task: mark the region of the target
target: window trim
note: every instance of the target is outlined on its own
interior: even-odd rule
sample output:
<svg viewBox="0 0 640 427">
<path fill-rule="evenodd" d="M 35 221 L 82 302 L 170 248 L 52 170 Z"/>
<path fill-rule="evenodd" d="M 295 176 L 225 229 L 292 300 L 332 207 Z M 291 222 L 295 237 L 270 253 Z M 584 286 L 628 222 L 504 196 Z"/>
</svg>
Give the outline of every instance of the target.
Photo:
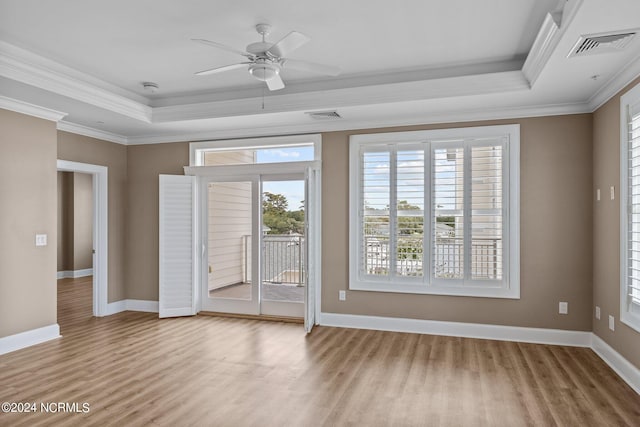
<svg viewBox="0 0 640 427">
<path fill-rule="evenodd" d="M 638 84 L 622 96 L 620 100 L 620 321 L 640 333 L 640 306 L 633 306 L 628 303 L 627 263 L 628 229 L 628 218 L 627 214 L 628 194 L 628 165 L 629 123 L 631 106 L 635 106 L 640 109 L 640 84 Z"/>
<path fill-rule="evenodd" d="M 505 125 L 384 133 L 350 135 L 349 144 L 349 290 L 463 296 L 520 299 L 520 239 L 519 220 L 520 200 L 519 196 L 520 182 L 520 124 Z M 504 184 L 508 185 L 508 203 L 505 207 L 507 220 L 504 238 L 505 247 L 504 252 L 508 257 L 504 270 L 504 276 L 500 287 L 486 286 L 487 280 L 468 281 L 464 284 L 443 284 L 439 281 L 431 281 L 431 253 L 425 253 L 423 262 L 430 267 L 422 280 L 414 281 L 409 278 L 394 282 L 386 278 L 360 277 L 359 264 L 361 257 L 360 196 L 359 190 L 360 178 L 360 147 L 368 145 L 421 143 L 428 143 L 434 140 L 484 138 L 488 137 L 507 137 L 506 150 L 507 159 L 503 162 L 505 178 Z M 425 210 L 431 208 L 431 201 L 425 198 Z M 427 245 L 431 247 L 432 234 L 430 230 Z M 431 183 L 425 183 L 425 188 Z M 430 157 L 431 147 L 428 151 Z"/>
</svg>

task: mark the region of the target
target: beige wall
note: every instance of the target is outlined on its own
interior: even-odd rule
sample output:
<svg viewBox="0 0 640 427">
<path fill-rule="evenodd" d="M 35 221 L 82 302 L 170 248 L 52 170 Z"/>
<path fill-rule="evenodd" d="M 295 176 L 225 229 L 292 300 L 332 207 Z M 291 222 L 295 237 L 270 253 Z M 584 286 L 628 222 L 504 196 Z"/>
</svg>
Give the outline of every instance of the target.
<svg viewBox="0 0 640 427">
<path fill-rule="evenodd" d="M 128 283 L 127 298 L 146 300 L 158 300 L 158 272 L 159 194 L 159 174 L 166 174 L 184 175 L 183 166 L 189 165 L 189 143 L 184 143 L 167 144 L 127 146 L 128 170 L 127 224 L 126 245 L 127 251 L 126 282 Z"/>
<path fill-rule="evenodd" d="M 327 312 L 455 321 L 587 331 L 591 330 L 592 285 L 591 268 L 592 240 L 592 114 L 514 120 L 327 133 L 323 137 L 323 311 Z M 358 133 L 520 123 L 521 129 L 521 300 L 381 293 L 360 291 L 347 291 L 347 301 L 338 301 L 338 290 L 348 289 L 348 135 Z M 158 177 L 160 173 L 183 174 L 182 166 L 188 164 L 188 143 L 128 146 L 128 199 L 127 268 L 128 298 L 157 300 L 158 266 Z M 569 301 L 569 315 L 558 315 L 558 301 Z"/>
<path fill-rule="evenodd" d="M 0 109 L 0 201 L 0 338 L 49 325 L 56 324 L 56 254 L 57 250 L 56 199 L 56 123 Z M 35 247 L 35 234 L 48 234 L 48 246 Z"/>
<path fill-rule="evenodd" d="M 632 363 L 640 368 L 640 334 L 620 321 L 620 260 L 619 256 L 620 246 L 620 200 L 611 201 L 608 195 L 610 186 L 615 186 L 618 194 L 620 182 L 620 96 L 640 82 L 638 78 L 595 112 L 593 122 L 594 145 L 593 164 L 594 175 L 592 192 L 599 187 L 604 195 L 599 201 L 593 201 L 594 220 L 593 225 L 594 244 L 593 249 L 593 304 L 601 307 L 601 320 L 593 319 L 593 331 Z M 608 329 L 608 315 L 614 315 L 616 322 L 615 332 Z"/>
<path fill-rule="evenodd" d="M 498 121 L 328 133 L 323 135 L 323 190 L 322 278 L 322 312 L 397 317 L 587 331 L 591 330 L 592 283 L 591 272 L 592 238 L 591 168 L 592 156 L 592 118 L 590 114 Z M 521 129 L 521 300 L 385 293 L 362 291 L 348 291 L 348 193 L 348 139 L 351 134 L 518 123 Z M 569 315 L 558 315 L 558 301 L 569 301 Z M 347 290 L 346 301 L 338 301 L 338 290 Z"/>
<path fill-rule="evenodd" d="M 89 269 L 93 267 L 93 238 L 92 234 L 93 230 L 92 224 L 93 220 L 93 178 L 90 174 L 80 173 L 73 173 L 73 180 L 73 271 L 80 270 Z"/>
<path fill-rule="evenodd" d="M 57 201 L 58 199 L 57 210 L 57 271 L 68 271 L 73 270 L 73 205 L 71 197 L 73 193 L 73 173 L 67 172 L 57 172 Z"/>
<path fill-rule="evenodd" d="M 125 227 L 127 184 L 127 153 L 126 146 L 66 132 L 58 131 L 57 152 L 58 159 L 107 166 L 108 172 L 108 302 L 120 301 L 126 298 L 126 289 L 124 273 L 126 260 L 125 255 L 125 241 L 126 231 Z"/>
<path fill-rule="evenodd" d="M 93 238 L 92 234 L 93 210 L 93 197 L 92 178 L 90 174 L 67 172 L 58 172 L 58 211 L 58 243 L 57 268 L 59 272 L 89 269 L 93 267 Z"/>
</svg>

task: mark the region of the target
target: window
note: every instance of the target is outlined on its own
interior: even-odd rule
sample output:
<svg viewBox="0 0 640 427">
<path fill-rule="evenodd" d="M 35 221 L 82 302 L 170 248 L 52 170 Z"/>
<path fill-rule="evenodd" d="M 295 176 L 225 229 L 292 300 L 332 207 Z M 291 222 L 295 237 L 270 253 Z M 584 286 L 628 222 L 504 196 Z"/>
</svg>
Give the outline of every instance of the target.
<svg viewBox="0 0 640 427">
<path fill-rule="evenodd" d="M 621 195 L 621 226 L 621 255 L 620 317 L 621 321 L 640 332 L 640 85 L 638 85 L 621 97 Z"/>
<path fill-rule="evenodd" d="M 198 142 L 190 144 L 190 166 L 207 166 L 253 164 L 312 161 L 312 160 L 320 160 L 320 135 L 295 135 L 291 136 L 257 138 Z"/>
<path fill-rule="evenodd" d="M 519 212 L 518 201 L 519 179 L 519 125 L 508 125 L 444 130 L 358 135 L 350 137 L 350 289 L 359 290 L 512 298 L 519 298 Z"/>
</svg>

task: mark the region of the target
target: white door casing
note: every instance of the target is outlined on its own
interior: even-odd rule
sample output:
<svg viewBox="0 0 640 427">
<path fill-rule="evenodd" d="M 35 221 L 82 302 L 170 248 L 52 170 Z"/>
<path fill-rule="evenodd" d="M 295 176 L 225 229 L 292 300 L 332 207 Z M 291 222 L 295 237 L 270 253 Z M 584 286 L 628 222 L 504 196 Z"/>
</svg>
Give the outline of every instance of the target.
<svg viewBox="0 0 640 427">
<path fill-rule="evenodd" d="M 108 295 L 108 168 L 104 166 L 63 160 L 57 160 L 57 170 L 61 172 L 71 172 L 84 173 L 92 175 L 93 187 L 93 210 L 92 235 L 94 253 L 93 260 L 93 316 L 99 317 L 107 315 Z"/>
</svg>

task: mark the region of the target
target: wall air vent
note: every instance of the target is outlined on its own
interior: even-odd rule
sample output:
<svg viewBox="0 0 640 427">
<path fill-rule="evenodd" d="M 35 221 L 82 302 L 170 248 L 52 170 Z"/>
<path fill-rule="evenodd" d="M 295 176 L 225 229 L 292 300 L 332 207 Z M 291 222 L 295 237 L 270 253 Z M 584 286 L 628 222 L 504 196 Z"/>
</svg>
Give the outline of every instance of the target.
<svg viewBox="0 0 640 427">
<path fill-rule="evenodd" d="M 637 34 L 637 30 L 612 33 L 605 33 L 589 35 L 584 35 L 580 37 L 572 49 L 568 57 L 583 56 L 601 53 L 620 51 L 627 47 Z"/>
<path fill-rule="evenodd" d="M 305 112 L 305 115 L 306 114 L 313 119 L 318 120 L 326 120 L 341 119 L 342 117 L 337 112 L 332 110 L 333 111 L 325 111 L 309 112 Z"/>
</svg>

